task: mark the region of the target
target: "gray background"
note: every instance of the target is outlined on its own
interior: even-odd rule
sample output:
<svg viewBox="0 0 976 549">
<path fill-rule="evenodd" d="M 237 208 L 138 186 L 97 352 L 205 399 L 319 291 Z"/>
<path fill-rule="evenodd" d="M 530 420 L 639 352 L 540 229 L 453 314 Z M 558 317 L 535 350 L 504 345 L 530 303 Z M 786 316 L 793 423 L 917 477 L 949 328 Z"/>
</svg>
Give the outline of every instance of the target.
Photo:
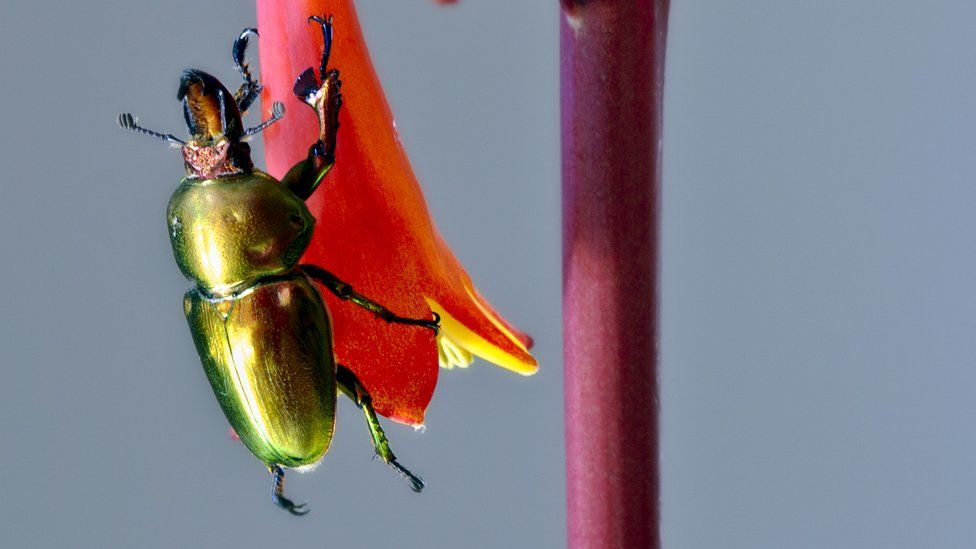
<svg viewBox="0 0 976 549">
<path fill-rule="evenodd" d="M 333 448 L 316 474 L 290 476 L 289 493 L 314 509 L 303 521 L 278 513 L 267 500 L 268 478 L 254 458 L 226 436 L 226 426 L 198 364 L 179 306 L 186 285 L 172 261 L 162 211 L 182 171 L 177 151 L 114 128 L 115 113 L 129 109 L 154 129 L 183 133 L 175 89 L 180 69 L 193 65 L 234 81 L 227 53 L 235 32 L 255 21 L 250 2 L 3 2 L 0 6 L 1 197 L 0 221 L 0 547 L 557 547 L 564 544 L 559 245 L 557 21 L 553 0 L 471 0 L 441 11 L 423 1 L 363 0 L 360 9 L 370 47 L 437 223 L 484 293 L 514 322 L 535 335 L 542 371 L 527 380 L 483 364 L 442 375 L 424 434 L 393 425 L 387 430 L 401 459 L 426 477 L 430 488 L 419 497 L 376 461 L 356 409 L 344 403 Z M 976 204 L 972 159 L 976 150 L 976 80 L 973 76 L 976 4 L 963 2 L 753 0 L 749 2 L 676 1 L 672 9 L 666 92 L 662 300 L 663 535 L 667 547 L 972 547 L 976 476 L 972 465 L 976 340 L 972 212 Z"/>
</svg>

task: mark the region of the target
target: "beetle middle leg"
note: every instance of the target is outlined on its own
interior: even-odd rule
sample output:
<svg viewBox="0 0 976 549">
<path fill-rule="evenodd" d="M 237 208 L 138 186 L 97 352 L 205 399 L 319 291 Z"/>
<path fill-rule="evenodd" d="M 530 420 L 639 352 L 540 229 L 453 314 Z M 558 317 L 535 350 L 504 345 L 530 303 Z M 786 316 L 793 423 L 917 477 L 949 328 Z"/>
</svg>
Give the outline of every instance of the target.
<svg viewBox="0 0 976 549">
<path fill-rule="evenodd" d="M 283 468 L 278 465 L 271 465 L 268 470 L 272 475 L 273 481 L 271 494 L 273 502 L 279 507 L 295 516 L 302 516 L 308 513 L 309 509 L 306 503 L 296 504 L 284 495 L 284 478 L 285 474 Z"/>
<path fill-rule="evenodd" d="M 404 317 L 397 315 L 384 306 L 355 291 L 351 285 L 343 281 L 332 273 L 315 265 L 304 264 L 299 267 L 306 275 L 328 288 L 334 295 L 343 300 L 352 302 L 368 310 L 381 319 L 389 323 L 418 326 L 428 328 L 438 334 L 440 327 L 440 317 L 436 312 L 432 313 L 434 319 L 420 319 Z"/>
<path fill-rule="evenodd" d="M 339 389 L 345 394 L 363 411 L 376 453 L 379 457 L 405 479 L 410 485 L 414 492 L 420 493 L 426 485 L 423 479 L 413 473 L 399 463 L 390 446 L 384 431 L 380 425 L 377 415 L 372 405 L 370 396 L 353 373 L 347 367 L 337 364 L 336 379 Z"/>
</svg>

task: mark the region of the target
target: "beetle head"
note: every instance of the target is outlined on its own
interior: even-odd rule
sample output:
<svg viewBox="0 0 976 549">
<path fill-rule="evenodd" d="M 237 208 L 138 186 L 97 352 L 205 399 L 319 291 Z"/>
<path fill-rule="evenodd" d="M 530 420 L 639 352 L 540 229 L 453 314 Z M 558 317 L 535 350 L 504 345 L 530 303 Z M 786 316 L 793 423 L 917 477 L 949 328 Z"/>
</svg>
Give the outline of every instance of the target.
<svg viewBox="0 0 976 549">
<path fill-rule="evenodd" d="M 191 139 L 182 147 L 187 173 L 192 177 L 211 179 L 224 176 L 250 172 L 253 167 L 250 157 L 249 145 L 241 141 L 244 135 L 242 117 L 234 96 L 213 76 L 197 69 L 186 69 L 182 75 L 177 98 L 183 102 L 184 116 Z"/>
</svg>

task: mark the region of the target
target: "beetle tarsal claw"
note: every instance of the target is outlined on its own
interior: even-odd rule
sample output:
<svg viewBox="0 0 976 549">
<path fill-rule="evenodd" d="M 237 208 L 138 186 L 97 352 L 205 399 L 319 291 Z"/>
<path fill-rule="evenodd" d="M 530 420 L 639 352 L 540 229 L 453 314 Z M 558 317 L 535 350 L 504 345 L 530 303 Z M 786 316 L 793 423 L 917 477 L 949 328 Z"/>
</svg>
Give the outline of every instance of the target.
<svg viewBox="0 0 976 549">
<path fill-rule="evenodd" d="M 420 494 L 426 485 L 425 481 L 420 477 L 414 474 L 399 463 L 396 459 L 392 459 L 387 463 L 410 484 L 413 491 Z"/>
<path fill-rule="evenodd" d="M 295 516 L 305 516 L 310 510 L 305 503 L 296 505 L 285 497 L 275 502 L 279 507 Z"/>
<path fill-rule="evenodd" d="M 324 18 L 314 15 L 308 18 L 307 22 L 317 22 L 321 27 L 324 46 L 322 56 L 320 61 L 319 74 L 322 79 L 326 78 L 327 67 L 331 52 L 333 37 L 333 33 L 332 16 L 330 15 Z"/>
<path fill-rule="evenodd" d="M 272 495 L 272 499 L 275 505 L 295 516 L 302 516 L 308 513 L 309 509 L 307 503 L 296 504 L 284 495 L 284 470 L 279 466 L 276 465 L 269 468 L 273 476 Z"/>
<path fill-rule="evenodd" d="M 306 503 L 296 504 L 289 499 L 283 496 L 274 500 L 274 503 L 280 508 L 295 516 L 303 516 L 309 513 L 310 509 Z"/>
</svg>

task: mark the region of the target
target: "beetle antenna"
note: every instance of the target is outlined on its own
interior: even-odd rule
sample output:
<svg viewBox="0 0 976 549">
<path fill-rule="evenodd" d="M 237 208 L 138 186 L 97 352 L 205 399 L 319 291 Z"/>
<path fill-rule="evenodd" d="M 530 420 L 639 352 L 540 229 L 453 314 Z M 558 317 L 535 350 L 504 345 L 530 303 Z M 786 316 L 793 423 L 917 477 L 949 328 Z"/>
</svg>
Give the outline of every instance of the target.
<svg viewBox="0 0 976 549">
<path fill-rule="evenodd" d="M 333 39 L 333 34 L 332 17 L 331 15 L 324 19 L 318 16 L 310 16 L 308 22 L 315 21 L 321 25 L 324 43 L 323 53 L 321 59 L 319 70 L 320 78 L 324 80 L 326 78 L 328 61 L 330 56 Z"/>
<path fill-rule="evenodd" d="M 164 134 L 150 130 L 138 125 L 135 119 L 131 113 L 123 113 L 118 116 L 117 121 L 118 125 L 124 129 L 142 133 L 154 138 L 183 146 L 186 142 L 170 134 Z"/>
<path fill-rule="evenodd" d="M 252 75 L 249 69 L 249 65 L 245 59 L 245 55 L 250 35 L 258 36 L 258 31 L 254 28 L 245 28 L 234 42 L 232 50 L 232 56 L 235 67 L 240 73 L 244 81 L 234 96 L 239 109 L 244 115 L 262 90 L 262 86 Z"/>
<path fill-rule="evenodd" d="M 257 134 L 264 130 L 282 118 L 285 113 L 285 107 L 283 103 L 279 102 L 274 102 L 272 108 L 272 114 L 270 118 L 259 125 L 251 128 L 245 131 L 243 136 L 248 137 Z"/>
</svg>

